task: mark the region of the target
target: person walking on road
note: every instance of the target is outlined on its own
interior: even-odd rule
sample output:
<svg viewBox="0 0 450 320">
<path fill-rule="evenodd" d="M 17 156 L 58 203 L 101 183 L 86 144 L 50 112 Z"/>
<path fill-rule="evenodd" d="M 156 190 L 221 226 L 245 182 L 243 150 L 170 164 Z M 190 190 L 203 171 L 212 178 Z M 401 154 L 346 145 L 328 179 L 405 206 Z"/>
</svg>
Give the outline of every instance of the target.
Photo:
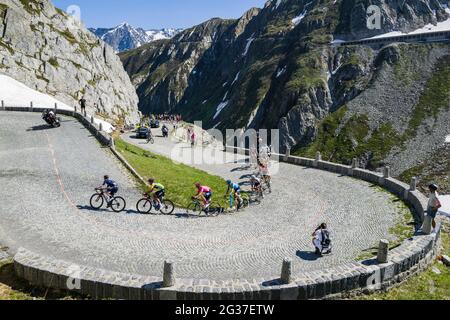
<svg viewBox="0 0 450 320">
<path fill-rule="evenodd" d="M 435 221 L 438 211 L 442 206 L 441 202 L 440 201 L 438 192 L 437 192 L 439 188 L 436 184 L 430 184 L 429 186 L 429 190 L 431 194 L 429 199 L 427 211 L 428 216 L 432 218 L 432 226 L 434 230 L 436 227 L 436 221 Z"/>
<path fill-rule="evenodd" d="M 85 114 L 86 112 L 86 100 L 84 96 L 79 100 L 79 106 L 80 104 L 82 114 Z"/>
<path fill-rule="evenodd" d="M 194 147 L 196 142 L 196 137 L 195 130 L 192 130 L 191 137 L 190 136 L 191 140 L 191 146 Z"/>
</svg>

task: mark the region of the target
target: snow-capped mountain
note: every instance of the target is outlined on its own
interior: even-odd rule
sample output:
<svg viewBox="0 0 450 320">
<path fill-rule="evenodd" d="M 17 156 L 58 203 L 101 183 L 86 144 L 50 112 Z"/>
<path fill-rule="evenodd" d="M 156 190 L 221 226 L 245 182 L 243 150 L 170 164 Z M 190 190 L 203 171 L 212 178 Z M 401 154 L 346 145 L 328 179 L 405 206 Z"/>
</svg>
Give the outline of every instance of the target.
<svg viewBox="0 0 450 320">
<path fill-rule="evenodd" d="M 146 31 L 146 34 L 150 37 L 150 41 L 149 42 L 158 40 L 163 39 L 168 39 L 172 38 L 183 30 L 184 29 L 165 28 L 163 29 L 154 29 Z"/>
<path fill-rule="evenodd" d="M 137 48 L 147 43 L 158 40 L 171 38 L 182 30 L 178 29 L 171 29 L 149 30 L 147 31 L 141 28 L 136 28 L 125 22 L 114 28 L 90 28 L 89 30 L 102 40 L 110 45 L 117 52 L 121 52 Z"/>
</svg>

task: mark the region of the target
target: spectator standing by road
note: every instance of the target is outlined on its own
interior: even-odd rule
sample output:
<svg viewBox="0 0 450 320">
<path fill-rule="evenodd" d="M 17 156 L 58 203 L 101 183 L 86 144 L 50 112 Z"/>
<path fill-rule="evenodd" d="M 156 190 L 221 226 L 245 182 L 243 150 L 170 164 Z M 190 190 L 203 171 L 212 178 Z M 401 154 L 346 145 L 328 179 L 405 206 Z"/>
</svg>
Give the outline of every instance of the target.
<svg viewBox="0 0 450 320">
<path fill-rule="evenodd" d="M 192 130 L 191 137 L 190 136 L 191 140 L 191 146 L 193 147 L 195 146 L 196 138 L 195 130 Z"/>
<path fill-rule="evenodd" d="M 85 114 L 86 110 L 86 100 L 84 96 L 79 100 L 79 106 L 80 104 L 82 114 Z"/>
<path fill-rule="evenodd" d="M 438 211 L 442 206 L 440 201 L 438 192 L 437 192 L 439 188 L 436 184 L 431 184 L 430 186 L 429 184 L 430 196 L 427 211 L 428 216 L 432 218 L 432 226 L 434 230 L 436 227 L 436 221 L 435 221 Z"/>
</svg>

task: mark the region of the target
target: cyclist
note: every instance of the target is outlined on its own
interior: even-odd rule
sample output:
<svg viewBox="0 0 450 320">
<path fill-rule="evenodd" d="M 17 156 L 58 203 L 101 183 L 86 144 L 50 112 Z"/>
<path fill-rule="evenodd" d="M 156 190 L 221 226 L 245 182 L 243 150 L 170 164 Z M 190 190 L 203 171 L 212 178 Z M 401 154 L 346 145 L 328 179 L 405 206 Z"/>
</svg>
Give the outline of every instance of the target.
<svg viewBox="0 0 450 320">
<path fill-rule="evenodd" d="M 148 128 L 147 138 L 147 142 L 148 142 L 152 141 L 150 140 L 153 139 L 153 134 L 151 128 Z"/>
<path fill-rule="evenodd" d="M 165 193 L 165 189 L 164 185 L 155 182 L 155 179 L 151 178 L 148 181 L 150 185 L 149 184 L 149 188 L 148 195 L 152 197 L 153 199 L 158 205 L 156 209 L 157 209 L 158 211 L 161 206 L 162 198 L 164 197 Z"/>
<path fill-rule="evenodd" d="M 257 175 L 252 175 L 250 179 L 252 190 L 254 192 L 256 192 L 261 195 L 264 196 L 262 189 L 261 179 L 260 181 L 260 179 L 255 176 Z"/>
<path fill-rule="evenodd" d="M 104 181 L 101 187 L 98 188 L 100 189 L 104 189 L 106 186 L 106 190 L 108 198 L 108 208 L 111 207 L 111 201 L 114 197 L 116 193 L 117 193 L 119 189 L 119 185 L 107 175 L 104 176 Z"/>
<path fill-rule="evenodd" d="M 238 206 L 238 210 L 241 207 L 242 203 L 242 199 L 240 195 L 241 193 L 241 188 L 239 184 L 234 183 L 230 180 L 227 181 L 228 188 L 226 194 L 227 195 L 229 195 L 231 191 L 233 196 L 237 202 Z M 229 201 L 231 202 L 231 200 Z M 231 203 L 229 204 L 231 205 Z"/>
<path fill-rule="evenodd" d="M 212 197 L 212 189 L 207 186 L 203 186 L 199 183 L 196 183 L 195 186 L 197 189 L 197 195 L 193 197 L 193 199 L 197 199 L 202 201 L 202 203 L 203 209 L 207 209 L 211 203 Z"/>
</svg>

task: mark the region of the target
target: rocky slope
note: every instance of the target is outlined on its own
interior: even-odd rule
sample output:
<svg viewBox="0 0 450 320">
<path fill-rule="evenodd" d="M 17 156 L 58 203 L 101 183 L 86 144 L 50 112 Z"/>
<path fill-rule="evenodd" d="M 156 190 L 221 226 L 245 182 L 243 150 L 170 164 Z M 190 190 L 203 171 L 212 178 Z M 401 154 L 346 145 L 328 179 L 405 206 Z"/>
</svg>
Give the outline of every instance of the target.
<svg viewBox="0 0 450 320">
<path fill-rule="evenodd" d="M 443 144 L 445 123 L 450 121 L 448 107 L 448 83 L 445 65 L 450 53 L 448 44 L 424 45 L 392 44 L 381 49 L 364 46 L 334 47 L 329 44 L 334 39 L 356 39 L 398 30 L 409 32 L 430 23 L 435 24 L 450 17 L 438 0 L 411 0 L 406 2 L 393 0 L 283 0 L 267 1 L 264 9 L 251 9 L 240 20 L 225 20 L 215 19 L 181 33 L 171 40 L 155 42 L 120 56 L 136 87 L 140 98 L 140 110 L 145 113 L 166 111 L 181 112 L 188 120 L 203 120 L 206 128 L 280 128 L 282 150 L 287 146 L 304 155 L 314 155 L 316 151 L 322 151 L 326 159 L 347 163 L 354 157 L 360 158 L 361 165 L 374 169 L 383 164 L 391 164 L 395 173 L 399 174 L 417 164 Z M 366 20 L 366 10 L 370 4 L 380 5 L 382 18 L 382 29 L 368 30 Z"/>
<path fill-rule="evenodd" d="M 147 31 L 141 28 L 135 28 L 127 23 L 123 23 L 113 28 L 90 28 L 89 30 L 102 40 L 108 44 L 117 52 L 121 52 L 131 50 L 139 47 L 144 44 L 163 39 L 169 39 L 181 31 L 180 29 L 171 29 L 149 30 Z"/>
<path fill-rule="evenodd" d="M 88 103 L 88 110 L 110 119 L 132 122 L 137 122 L 139 118 L 137 106 L 138 98 L 134 88 L 118 57 L 110 47 L 98 39 L 78 22 L 53 6 L 49 0 L 0 0 L 0 73 L 8 75 L 34 89 L 51 95 L 69 105 L 77 105 L 77 101 L 84 95 Z"/>
</svg>

